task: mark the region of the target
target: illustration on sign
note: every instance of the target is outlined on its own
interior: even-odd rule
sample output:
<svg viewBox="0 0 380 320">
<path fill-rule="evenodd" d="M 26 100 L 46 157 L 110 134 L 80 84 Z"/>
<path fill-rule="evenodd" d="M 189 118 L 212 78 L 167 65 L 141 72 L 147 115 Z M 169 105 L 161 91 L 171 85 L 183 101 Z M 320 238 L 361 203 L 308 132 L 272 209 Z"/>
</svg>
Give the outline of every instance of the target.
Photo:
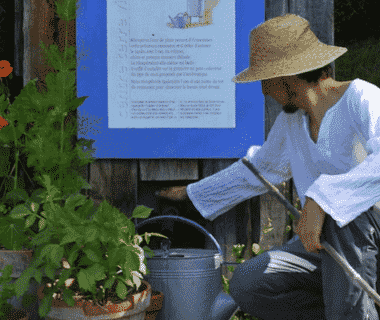
<svg viewBox="0 0 380 320">
<path fill-rule="evenodd" d="M 128 0 L 107 1 L 107 39 L 108 119 L 109 128 L 236 128 L 235 94 L 235 84 L 231 80 L 235 74 L 235 2 L 231 0 Z"/>
<path fill-rule="evenodd" d="M 188 8 L 188 12 L 183 13 L 179 13 L 174 19 L 169 16 L 172 22 L 168 24 L 169 27 L 182 28 L 186 28 L 199 27 L 212 24 L 212 19 L 213 9 L 216 7 L 220 0 L 206 0 L 204 4 L 204 0 L 188 0 L 187 3 Z M 196 17 L 201 18 L 199 22 L 192 23 L 191 20 L 192 17 Z"/>
</svg>

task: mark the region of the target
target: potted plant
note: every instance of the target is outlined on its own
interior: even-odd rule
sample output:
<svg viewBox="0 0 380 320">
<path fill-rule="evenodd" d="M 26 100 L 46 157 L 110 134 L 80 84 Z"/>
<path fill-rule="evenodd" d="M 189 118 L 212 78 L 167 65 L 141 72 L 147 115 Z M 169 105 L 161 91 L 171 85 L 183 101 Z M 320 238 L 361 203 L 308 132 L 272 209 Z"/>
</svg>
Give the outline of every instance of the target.
<svg viewBox="0 0 380 320">
<path fill-rule="evenodd" d="M 57 72 L 49 73 L 46 77 L 46 91 L 38 92 L 36 86 L 37 79 L 31 80 L 11 105 L 4 95 L 0 95 L 0 116 L 8 123 L 1 128 L 0 146 L 7 148 L 14 164 L 11 171 L 9 166 L 1 166 L 0 175 L 14 182 L 1 199 L 0 225 L 6 230 L 14 230 L 14 236 L 8 244 L 0 231 L 0 242 L 9 250 L 19 251 L 25 247 L 32 249 L 33 259 L 14 284 L 15 291 L 18 298 L 24 295 L 30 286 L 32 280 L 46 286 L 39 310 L 41 316 L 47 315 L 52 307 L 52 303 L 58 299 L 73 307 L 78 291 L 83 297 L 81 310 L 86 313 L 90 312 L 89 301 L 104 312 L 109 303 L 116 303 L 118 299 L 132 299 L 133 306 L 140 296 L 149 297 L 151 289 L 148 283 L 140 280 L 141 274 L 147 272 L 144 251 L 153 254 L 148 247 L 140 248 L 141 236 L 136 235 L 133 223 L 122 213 L 104 201 L 96 210 L 92 201 L 79 193 L 84 189 L 91 189 L 90 185 L 77 173 L 80 168 L 94 161 L 91 155 L 92 150 L 83 151 L 85 147 L 91 149 L 91 141 L 80 139 L 73 148 L 69 143 L 70 137 L 76 134 L 76 120 L 72 126 L 67 119 L 88 97 L 75 98 L 75 72 L 76 62 L 75 47 L 67 48 L 67 24 L 65 50 L 61 53 L 56 45 L 52 45 L 47 49 L 41 44 L 51 64 Z M 56 3 L 57 15 L 66 22 L 75 19 L 75 1 L 64 0 Z M 33 187 L 25 191 L 19 178 L 19 164 L 23 156 L 26 163 L 25 173 L 33 169 Z M 151 209 L 139 206 L 133 213 L 133 217 L 149 216 Z M 72 278 L 71 288 L 64 283 Z M 146 240 L 154 234 L 145 234 Z M 64 268 L 66 263 L 71 267 Z M 53 294 L 57 295 L 53 301 Z"/>
<path fill-rule="evenodd" d="M 48 176 L 44 176 L 43 184 L 47 190 L 42 196 L 46 228 L 32 239 L 32 243 L 36 248 L 32 262 L 15 283 L 17 297 L 23 296 L 32 278 L 36 279 L 42 286 L 43 297 L 40 304 L 39 313 L 41 317 L 47 316 L 50 311 L 71 313 L 73 318 L 103 314 L 110 314 L 110 318 L 117 318 L 113 313 L 118 313 L 124 316 L 129 312 L 139 312 L 136 308 L 137 303 L 141 303 L 143 308 L 140 312 L 143 320 L 145 309 L 149 306 L 151 291 L 150 285 L 142 280 L 142 274 L 147 274 L 145 253 L 151 256 L 154 252 L 146 246 L 142 249 L 139 245 L 143 240 L 140 235 L 135 234 L 135 227 L 132 221 L 106 201 L 102 202 L 94 213 L 93 206 L 93 201 L 80 194 L 70 196 L 62 205 L 60 192 L 52 185 Z M 147 218 L 152 210 L 143 206 L 139 206 L 134 210 L 132 218 Z M 149 240 L 152 235 L 166 237 L 155 233 L 145 233 L 145 240 L 149 245 Z M 59 305 L 58 301 L 66 302 L 66 309 Z"/>
<path fill-rule="evenodd" d="M 95 160 L 86 151 L 82 150 L 84 146 L 88 147 L 90 143 L 84 139 L 77 143 L 74 153 L 67 142 L 69 137 L 75 130 L 74 126 L 68 130 L 64 130 L 64 124 L 65 116 L 73 105 L 79 106 L 82 99 L 77 99 L 64 95 L 64 100 L 69 98 L 64 107 L 53 102 L 52 91 L 57 91 L 57 86 L 62 87 L 69 92 L 73 92 L 72 86 L 61 85 L 54 75 L 47 75 L 47 85 L 49 94 L 36 92 L 36 79 L 29 82 L 23 89 L 12 105 L 9 100 L 9 93 L 0 95 L 1 134 L 0 139 L 0 177 L 2 181 L 0 187 L 0 269 L 6 266 L 5 261 L 14 265 L 17 272 L 13 277 L 17 277 L 25 270 L 33 255 L 34 248 L 30 240 L 37 234 L 45 228 L 43 207 L 36 209 L 43 199 L 39 196 L 44 192 L 40 182 L 41 173 L 50 176 L 54 182 L 59 185 L 65 194 L 62 201 L 69 195 L 91 187 L 77 172 L 78 168 Z M 37 283 L 31 284 L 30 292 L 37 291 Z M 57 118 L 61 119 L 61 130 L 57 130 Z M 25 185 L 22 174 L 26 175 L 29 185 Z M 62 112 L 54 112 L 55 106 Z"/>
<path fill-rule="evenodd" d="M 69 122 L 76 110 L 88 97 L 76 98 L 75 93 L 75 72 L 76 62 L 75 47 L 67 48 L 67 36 L 64 51 L 60 53 L 57 45 L 51 45 L 47 50 L 41 41 L 40 45 L 44 50 L 47 58 L 55 70 L 45 77 L 46 87 L 40 92 L 36 89 L 37 79 L 30 80 L 11 104 L 9 90 L 6 84 L 7 80 L 12 78 L 12 68 L 8 61 L 0 61 L 0 132 L 0 257 L 0 268 L 4 268 L 8 264 L 15 265 L 15 270 L 11 277 L 16 278 L 27 268 L 32 258 L 35 248 L 30 240 L 46 228 L 43 206 L 43 199 L 41 195 L 46 191 L 40 182 L 42 175 L 49 176 L 52 183 L 63 192 L 62 203 L 70 196 L 91 188 L 78 172 L 82 167 L 96 160 L 92 156 L 91 145 L 92 141 L 82 138 L 72 146 L 69 139 L 77 134 L 77 121 Z M 66 0 L 57 4 L 57 13 L 63 20 L 68 21 L 73 19 L 72 14 L 75 10 L 75 2 Z M 29 292 L 37 292 L 37 283 L 29 283 Z M 81 119 L 80 126 L 88 121 Z"/>
<path fill-rule="evenodd" d="M 25 311 L 21 310 L 16 310 L 12 305 L 8 303 L 8 299 L 9 299 L 15 296 L 15 292 L 14 285 L 12 282 L 11 273 L 12 275 L 13 265 L 7 265 L 4 269 L 0 270 L 3 273 L 0 277 L 0 285 L 2 286 L 2 290 L 0 292 L 0 315 L 1 319 L 10 320 L 29 320 L 29 315 Z M 27 305 L 31 303 L 26 300 L 27 299 L 23 299 L 23 305 Z"/>
</svg>

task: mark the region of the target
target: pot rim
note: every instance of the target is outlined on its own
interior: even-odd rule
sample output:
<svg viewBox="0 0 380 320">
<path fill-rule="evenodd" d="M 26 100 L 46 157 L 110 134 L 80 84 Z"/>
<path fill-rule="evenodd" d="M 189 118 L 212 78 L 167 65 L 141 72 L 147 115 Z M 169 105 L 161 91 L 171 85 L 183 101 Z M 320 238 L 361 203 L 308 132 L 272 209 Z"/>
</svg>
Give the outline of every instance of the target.
<svg viewBox="0 0 380 320">
<path fill-rule="evenodd" d="M 149 283 L 145 280 L 141 280 L 141 285 L 144 285 L 145 287 L 140 286 L 140 288 L 136 290 L 138 291 L 133 293 L 132 293 L 127 296 L 126 299 L 117 301 L 112 304 L 117 304 L 122 303 L 128 300 L 128 296 L 132 296 L 136 294 L 138 294 L 144 291 L 149 289 Z M 75 294 L 73 297 L 74 300 L 78 302 L 85 301 L 87 301 L 82 297 L 86 297 L 79 292 L 75 292 Z M 40 297 L 37 293 L 38 299 L 43 300 L 44 295 L 43 290 L 44 290 L 47 284 L 42 284 L 37 290 L 41 292 Z M 60 301 L 64 301 L 63 299 L 59 299 L 55 297 L 53 300 Z M 111 302 L 111 297 L 110 296 L 107 300 L 107 304 L 109 300 Z M 93 302 L 93 300 L 88 300 L 88 302 Z M 158 291 L 156 291 L 162 294 L 164 293 Z M 153 291 L 151 288 L 151 290 L 153 296 Z M 40 298 L 41 295 L 41 299 Z"/>
</svg>

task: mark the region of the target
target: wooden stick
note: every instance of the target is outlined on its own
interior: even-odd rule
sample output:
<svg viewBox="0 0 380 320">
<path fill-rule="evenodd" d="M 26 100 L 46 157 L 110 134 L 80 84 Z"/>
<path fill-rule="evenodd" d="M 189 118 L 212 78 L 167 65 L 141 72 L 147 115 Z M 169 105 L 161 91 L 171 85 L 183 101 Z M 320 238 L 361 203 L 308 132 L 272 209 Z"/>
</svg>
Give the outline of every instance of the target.
<svg viewBox="0 0 380 320">
<path fill-rule="evenodd" d="M 341 256 L 331 245 L 324 241 L 320 243 L 325 247 L 326 250 L 344 270 L 350 277 L 354 283 L 358 284 L 362 289 L 368 293 L 370 297 L 374 300 L 377 305 L 380 306 L 380 297 L 376 291 L 371 287 L 369 285 L 351 266 L 346 259 Z M 300 219 L 300 215 L 297 209 L 281 194 L 279 190 L 260 174 L 258 170 L 244 157 L 242 161 L 255 175 L 271 192 L 277 199 L 281 203 L 298 219 Z"/>
</svg>

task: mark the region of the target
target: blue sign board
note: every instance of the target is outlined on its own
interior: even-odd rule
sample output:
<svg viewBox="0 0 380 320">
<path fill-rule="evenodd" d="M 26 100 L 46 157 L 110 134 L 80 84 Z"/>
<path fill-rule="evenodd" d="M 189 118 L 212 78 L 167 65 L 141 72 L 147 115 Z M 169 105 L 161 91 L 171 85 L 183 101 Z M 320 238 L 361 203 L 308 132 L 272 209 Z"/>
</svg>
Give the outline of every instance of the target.
<svg viewBox="0 0 380 320">
<path fill-rule="evenodd" d="M 86 117 L 99 119 L 99 133 L 86 131 L 79 125 L 78 138 L 94 139 L 95 158 L 242 158 L 250 146 L 264 144 L 264 97 L 261 90 L 261 82 L 235 84 L 231 79 L 249 66 L 249 32 L 264 22 L 265 1 L 202 0 L 81 0 L 77 14 L 77 79 L 78 97 L 89 96 L 79 108 L 79 124 Z"/>
</svg>

